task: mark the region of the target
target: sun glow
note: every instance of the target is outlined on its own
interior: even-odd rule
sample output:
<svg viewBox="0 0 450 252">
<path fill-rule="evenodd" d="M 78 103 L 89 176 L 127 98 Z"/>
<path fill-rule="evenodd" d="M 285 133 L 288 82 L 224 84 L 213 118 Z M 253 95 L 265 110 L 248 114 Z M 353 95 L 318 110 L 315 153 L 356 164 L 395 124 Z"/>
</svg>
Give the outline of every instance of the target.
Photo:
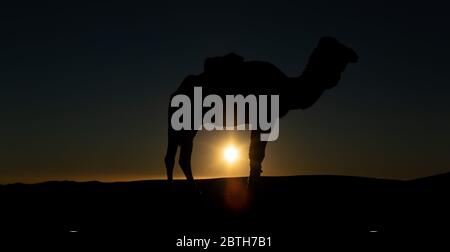
<svg viewBox="0 0 450 252">
<path fill-rule="evenodd" d="M 223 155 L 224 160 L 230 164 L 235 163 L 237 160 L 239 156 L 239 154 L 238 150 L 235 146 L 229 145 L 231 146 L 227 146 L 224 150 Z"/>
</svg>

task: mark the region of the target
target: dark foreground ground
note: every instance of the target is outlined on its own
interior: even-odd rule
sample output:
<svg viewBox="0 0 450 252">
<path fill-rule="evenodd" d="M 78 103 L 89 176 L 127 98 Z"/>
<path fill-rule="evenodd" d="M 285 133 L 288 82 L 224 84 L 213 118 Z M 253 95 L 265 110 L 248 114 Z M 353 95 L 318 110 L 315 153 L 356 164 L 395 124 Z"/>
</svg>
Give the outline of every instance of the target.
<svg viewBox="0 0 450 252">
<path fill-rule="evenodd" d="M 144 235 L 148 242 L 175 248 L 177 238 L 205 238 L 209 237 L 215 239 L 220 243 L 220 236 L 271 236 L 273 245 L 282 244 L 287 246 L 297 244 L 305 234 L 321 236 L 326 235 L 365 234 L 369 235 L 442 232 L 446 232 L 450 223 L 450 208 L 448 204 L 450 193 L 450 173 L 421 179 L 408 181 L 383 180 L 357 177 L 327 176 L 262 177 L 260 190 L 253 197 L 246 192 L 245 186 L 246 178 L 236 178 L 201 180 L 197 182 L 202 193 L 199 197 L 185 181 L 176 181 L 171 190 L 164 181 L 144 181 L 111 183 L 89 182 L 80 183 L 72 182 L 50 182 L 30 185 L 18 184 L 0 186 L 1 208 L 1 231 L 11 233 L 64 233 L 76 235 L 121 234 L 127 235 L 136 234 Z"/>
</svg>

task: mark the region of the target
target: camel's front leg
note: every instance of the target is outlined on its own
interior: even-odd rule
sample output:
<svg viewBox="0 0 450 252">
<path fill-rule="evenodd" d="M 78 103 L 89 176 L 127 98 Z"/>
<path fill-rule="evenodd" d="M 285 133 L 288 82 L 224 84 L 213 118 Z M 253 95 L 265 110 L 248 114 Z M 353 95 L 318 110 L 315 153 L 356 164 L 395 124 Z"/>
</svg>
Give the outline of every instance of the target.
<svg viewBox="0 0 450 252">
<path fill-rule="evenodd" d="M 193 140 L 195 136 L 196 132 L 197 131 L 191 131 L 184 135 L 180 143 L 180 147 L 179 164 L 189 183 L 190 187 L 190 188 L 195 191 L 192 191 L 198 194 L 202 194 L 201 190 L 198 187 L 194 179 L 192 172 L 191 159 L 193 147 Z"/>
<path fill-rule="evenodd" d="M 260 176 L 262 172 L 262 166 L 261 164 L 264 158 L 265 154 L 265 150 L 267 143 L 266 141 L 261 141 L 260 136 L 262 132 L 256 130 L 251 132 L 251 140 L 249 152 L 250 166 L 250 173 L 248 181 L 248 186 L 250 190 L 256 189 Z"/>
</svg>

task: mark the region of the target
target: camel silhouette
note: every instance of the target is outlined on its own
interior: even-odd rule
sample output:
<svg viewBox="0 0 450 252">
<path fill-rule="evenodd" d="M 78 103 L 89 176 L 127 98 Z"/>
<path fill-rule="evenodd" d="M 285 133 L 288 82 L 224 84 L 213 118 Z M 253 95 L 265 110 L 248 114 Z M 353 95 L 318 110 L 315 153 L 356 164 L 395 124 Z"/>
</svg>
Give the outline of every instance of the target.
<svg viewBox="0 0 450 252">
<path fill-rule="evenodd" d="M 279 112 L 280 118 L 285 116 L 291 110 L 306 109 L 313 105 L 327 89 L 335 87 L 340 79 L 341 75 L 348 63 L 354 63 L 358 61 L 358 55 L 350 48 L 331 37 L 322 37 L 317 46 L 313 51 L 302 74 L 297 77 L 288 77 L 280 70 L 270 63 L 259 61 L 244 61 L 243 57 L 233 53 L 220 57 L 209 58 L 205 60 L 204 72 L 198 75 L 190 75 L 186 77 L 178 88 L 170 97 L 183 93 L 192 99 L 194 86 L 201 86 L 204 94 L 215 94 L 220 96 L 241 94 L 245 96 L 249 94 L 259 95 L 279 94 Z M 169 113 L 168 143 L 165 161 L 168 182 L 173 182 L 173 172 L 177 150 L 180 146 L 179 164 L 188 181 L 194 181 L 191 164 L 191 156 L 193 148 L 193 141 L 197 131 L 193 130 L 173 130 L 170 124 L 170 119 L 175 110 L 169 105 Z M 249 150 L 250 170 L 248 181 L 248 188 L 256 188 L 258 180 L 262 171 L 262 162 L 264 158 L 267 142 L 260 139 L 261 130 L 251 130 L 251 141 Z"/>
</svg>

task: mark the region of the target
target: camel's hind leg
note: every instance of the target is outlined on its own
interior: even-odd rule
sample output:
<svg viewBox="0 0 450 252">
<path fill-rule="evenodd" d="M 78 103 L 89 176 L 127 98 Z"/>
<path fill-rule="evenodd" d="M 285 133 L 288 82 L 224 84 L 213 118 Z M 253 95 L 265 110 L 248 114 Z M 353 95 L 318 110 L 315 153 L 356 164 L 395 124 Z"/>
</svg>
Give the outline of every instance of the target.
<svg viewBox="0 0 450 252">
<path fill-rule="evenodd" d="M 171 182 L 173 181 L 173 172 L 175 161 L 176 154 L 178 147 L 178 140 L 175 135 L 171 132 L 169 132 L 167 149 L 164 161 L 165 161 L 166 170 L 167 176 L 168 181 Z"/>
<path fill-rule="evenodd" d="M 249 152 L 250 164 L 250 174 L 248 180 L 248 186 L 250 190 L 256 189 L 260 176 L 262 172 L 262 166 L 261 164 L 264 158 L 265 154 L 265 150 L 267 143 L 266 141 L 261 141 L 260 137 L 261 133 L 260 131 L 251 131 L 251 140 Z"/>
<path fill-rule="evenodd" d="M 193 190 L 194 193 L 201 195 L 202 193 L 197 184 L 195 183 L 192 171 L 191 159 L 193 147 L 193 141 L 195 134 L 195 132 L 190 132 L 190 133 L 183 137 L 183 138 L 180 142 L 180 147 L 179 164 L 188 181 L 190 186 L 189 188 Z"/>
<path fill-rule="evenodd" d="M 188 133 L 184 134 L 180 140 L 180 149 L 179 164 L 188 181 L 192 181 L 194 180 L 192 172 L 191 159 L 193 147 L 193 140 L 195 136 L 195 132 L 186 132 Z"/>
</svg>

